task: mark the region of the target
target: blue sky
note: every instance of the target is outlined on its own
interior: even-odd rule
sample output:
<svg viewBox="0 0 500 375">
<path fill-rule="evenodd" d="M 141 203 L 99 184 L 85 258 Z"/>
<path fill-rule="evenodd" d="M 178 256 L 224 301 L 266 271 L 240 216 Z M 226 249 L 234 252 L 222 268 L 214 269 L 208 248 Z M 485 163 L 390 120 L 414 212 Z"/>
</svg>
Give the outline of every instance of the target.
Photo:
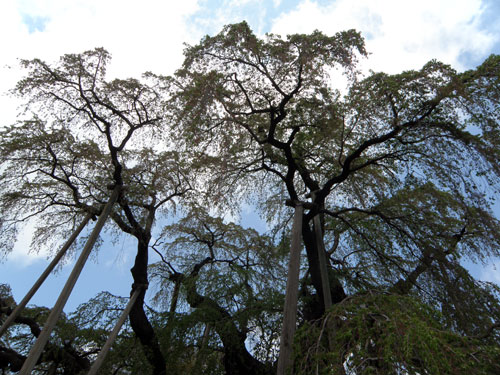
<svg viewBox="0 0 500 375">
<path fill-rule="evenodd" d="M 100 46 L 104 47 L 112 53 L 113 59 L 109 72 L 111 76 L 135 77 L 148 70 L 164 74 L 171 74 L 182 62 L 183 43 L 195 44 L 203 35 L 216 33 L 226 24 L 246 20 L 255 32 L 261 35 L 268 32 L 284 35 L 292 33 L 307 33 L 317 29 L 329 34 L 345 29 L 356 28 L 365 36 L 370 57 L 362 63 L 363 70 L 385 71 L 391 73 L 409 69 L 417 69 L 430 59 L 435 58 L 462 70 L 476 66 L 492 53 L 500 54 L 500 0 L 422 0 L 418 1 L 394 0 L 267 0 L 184 0 L 180 2 L 113 0 L 5 0 L 0 3 L 0 49 L 0 94 L 13 87 L 22 74 L 17 67 L 16 58 L 40 58 L 51 61 L 66 53 L 73 53 Z M 104 288 L 115 294 L 128 295 L 131 280 L 129 269 L 132 265 L 135 242 L 124 237 L 113 244 L 106 242 L 98 254 L 86 266 L 67 307 L 67 311 L 74 309 L 78 304 L 92 297 Z M 0 267 L 0 282 L 11 284 L 16 299 L 20 300 L 48 261 L 46 252 L 29 253 L 30 231 L 27 227 L 12 253 L 4 257 Z M 66 265 L 55 275 L 51 276 L 47 284 L 34 299 L 33 303 L 52 306 L 70 268 Z M 2 114 L 0 126 L 15 122 L 17 101 L 2 95 L 0 99 Z M 494 267 L 474 267 L 474 273 L 480 277 L 500 282 Z M 246 213 L 244 225 L 259 225 L 254 214 Z"/>
</svg>

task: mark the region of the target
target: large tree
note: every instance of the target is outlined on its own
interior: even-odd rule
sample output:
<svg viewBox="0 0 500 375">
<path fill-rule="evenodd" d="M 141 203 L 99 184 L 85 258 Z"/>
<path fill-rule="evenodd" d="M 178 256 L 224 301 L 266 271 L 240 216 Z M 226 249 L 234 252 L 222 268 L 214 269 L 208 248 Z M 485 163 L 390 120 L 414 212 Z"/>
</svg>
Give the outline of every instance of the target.
<svg viewBox="0 0 500 375">
<path fill-rule="evenodd" d="M 490 209 L 499 181 L 500 57 L 492 56 L 476 69 L 462 73 L 433 60 L 419 70 L 393 75 L 373 73 L 364 78 L 357 71 L 357 59 L 366 56 L 363 39 L 353 29 L 331 37 L 321 34 L 256 37 L 245 23 L 227 26 L 220 33 L 186 49 L 185 64 L 171 78 L 147 74 L 143 80 L 105 80 L 106 52 L 99 49 L 79 55 L 65 55 L 56 66 L 37 60 L 23 62 L 30 71 L 15 91 L 27 101 L 27 119 L 1 132 L 2 181 L 0 205 L 4 245 L 14 235 L 19 224 L 32 218 L 40 218 L 36 245 L 57 234 L 64 235 L 86 214 L 98 215 L 109 194 L 106 185 L 125 185 L 108 227 L 111 233 L 127 233 L 137 238 L 137 255 L 132 273 L 136 287 L 148 282 L 148 253 L 154 249 L 162 260 L 149 268 L 157 286 L 157 311 L 144 309 L 144 292 L 130 315 L 131 327 L 144 348 L 145 358 L 114 354 L 117 373 L 131 371 L 147 361 L 155 375 L 165 372 L 270 374 L 274 372 L 290 228 L 291 206 L 304 206 L 301 231 L 307 260 L 301 270 L 295 368 L 296 373 L 408 373 L 496 373 L 499 367 L 500 311 L 497 286 L 474 280 L 462 264 L 463 260 L 482 261 L 499 254 L 500 224 Z M 245 199 L 262 212 L 271 230 L 268 237 L 212 216 L 220 210 L 236 213 Z M 153 234 L 154 224 L 175 204 L 183 206 L 185 217 Z M 106 299 L 98 299 L 81 308 L 79 316 L 86 317 Z M 23 360 L 5 348 L 2 359 Z M 93 331 L 82 317 L 74 325 Z M 130 347 L 128 337 L 122 336 L 124 350 Z M 100 341 L 89 339 L 97 348 Z"/>
<path fill-rule="evenodd" d="M 58 63 L 52 65 L 37 59 L 21 62 L 28 71 L 26 78 L 20 81 L 14 90 L 26 103 L 23 120 L 2 130 L 0 149 L 2 164 L 1 184 L 2 246 L 8 251 L 13 242 L 11 237 L 22 223 L 35 219 L 34 247 L 49 246 L 50 242 L 64 238 L 86 214 L 99 215 L 110 194 L 109 186 L 125 186 L 111 214 L 111 220 L 107 225 L 108 233 L 116 235 L 124 233 L 137 239 L 137 250 L 134 264 L 132 268 L 133 288 L 148 286 L 147 274 L 149 247 L 155 222 L 172 208 L 176 198 L 190 192 L 190 171 L 186 167 L 189 159 L 173 149 L 167 139 L 158 148 L 156 140 L 167 133 L 164 107 L 165 93 L 154 75 L 145 75 L 143 81 L 132 79 L 106 81 L 106 67 L 111 56 L 102 48 L 80 54 L 63 56 Z M 165 363 L 154 330 L 144 311 L 145 287 L 141 293 L 130 314 L 131 326 L 139 339 L 155 374 L 165 373 Z"/>
<path fill-rule="evenodd" d="M 445 326 L 460 334 L 488 336 L 499 321 L 499 306 L 494 291 L 472 279 L 460 263 L 461 259 L 483 260 L 499 254 L 499 223 L 491 210 L 492 199 L 498 193 L 499 173 L 500 56 L 492 56 L 476 69 L 461 73 L 438 61 L 430 61 L 421 70 L 392 75 L 375 72 L 361 79 L 356 70 L 357 56 L 366 56 L 362 36 L 352 30 L 329 37 L 317 32 L 310 35 L 268 36 L 262 39 L 254 35 L 246 23 L 226 26 L 217 36 L 204 38 L 200 43 L 186 50 L 186 60 L 174 79 L 178 89 L 177 106 L 181 108 L 178 123 L 188 145 L 201 147 L 213 161 L 213 167 L 221 173 L 221 189 L 227 196 L 240 194 L 250 186 L 257 205 L 269 214 L 282 213 L 286 205 L 304 204 L 302 232 L 309 268 L 304 278 L 303 293 L 308 302 L 303 311 L 307 320 L 323 316 L 328 288 L 333 305 L 342 303 L 346 296 L 373 289 L 406 295 L 410 293 L 443 312 Z M 321 277 L 321 253 L 327 258 L 328 281 Z M 342 363 L 351 355 L 347 350 L 339 359 Z M 282 227 L 282 221 L 275 214 L 273 223 Z"/>
<path fill-rule="evenodd" d="M 156 279 L 164 289 L 158 298 L 170 300 L 167 313 L 153 314 L 144 305 L 145 289 L 141 293 L 130 314 L 130 326 L 142 345 L 148 364 L 144 364 L 142 356 L 113 355 L 107 371 L 125 372 L 140 368 L 145 372 L 186 371 L 190 369 L 190 355 L 200 324 L 209 327 L 221 337 L 208 357 L 219 360 L 218 350 L 224 351 L 223 364 L 230 373 L 245 373 L 248 363 L 262 374 L 275 357 L 264 354 L 272 350 L 274 332 L 260 330 L 269 343 L 254 345 L 254 350 L 260 350 L 262 362 L 252 357 L 244 345 L 249 332 L 258 326 L 275 327 L 279 319 L 279 282 L 267 285 L 253 282 L 254 274 L 283 275 L 275 261 L 270 240 L 234 225 L 224 225 L 221 219 L 211 218 L 200 208 L 192 209 L 178 225 L 158 229 L 153 241 L 153 230 L 181 205 L 187 208 L 188 196 L 194 196 L 196 186 L 210 187 L 203 175 L 194 178 L 200 163 L 195 152 L 181 152 L 169 135 L 168 79 L 147 74 L 141 80 L 106 80 L 106 66 L 111 56 L 104 50 L 98 49 L 75 55 L 64 55 L 58 64 L 49 64 L 39 60 L 22 61 L 28 73 L 13 92 L 26 102 L 24 119 L 1 132 L 2 179 L 1 206 L 3 220 L 2 245 L 4 251 L 9 251 L 15 234 L 27 222 L 35 222 L 34 249 L 54 247 L 69 235 L 87 213 L 98 217 L 110 193 L 109 188 L 122 184 L 124 188 L 105 228 L 110 236 L 131 235 L 137 239 L 137 254 L 132 269 L 133 289 L 148 284 L 148 255 L 154 248 L 165 260 L 150 271 L 155 277 L 161 269 L 164 277 Z M 78 330 L 72 332 L 80 338 L 69 345 L 76 353 L 86 338 L 89 342 L 82 355 L 85 360 L 79 368 L 71 367 L 71 371 L 87 370 L 92 356 L 103 344 L 103 332 L 111 328 L 108 311 L 119 311 L 121 302 L 103 294 L 81 307 L 73 320 Z M 26 349 L 39 332 L 22 335 L 24 345 L 10 345 L 7 340 L 2 347 L 2 368 L 18 369 L 26 357 Z M 197 247 L 179 239 L 167 246 L 167 236 L 181 233 L 192 226 L 217 232 L 204 257 L 204 242 Z M 51 342 L 42 355 L 35 371 L 43 372 L 47 368 L 65 372 L 66 362 L 55 360 L 49 354 L 55 345 Z M 197 280 L 202 275 L 206 278 L 208 266 L 213 276 L 226 277 L 225 284 L 216 284 L 225 294 L 201 295 L 210 292 L 209 281 L 204 279 L 199 290 Z M 186 317 L 175 312 L 180 287 L 189 289 L 182 302 L 191 306 L 194 312 Z M 131 340 L 124 340 L 126 333 L 121 336 L 117 351 L 129 350 Z M 227 299 L 241 299 L 235 310 Z M 173 284 L 174 294 L 165 296 L 169 283 Z M 174 261 L 187 251 L 186 260 L 181 263 Z M 227 291 L 231 279 L 237 280 L 229 295 Z M 207 362 L 200 354 L 195 367 Z M 197 189 L 198 201 L 204 194 L 204 189 Z M 264 320 L 264 314 L 274 317 L 271 323 Z M 45 316 L 40 316 L 36 324 L 43 325 Z M 20 320 L 12 330 L 17 333 Z M 263 258 L 260 263 L 253 253 Z"/>
</svg>

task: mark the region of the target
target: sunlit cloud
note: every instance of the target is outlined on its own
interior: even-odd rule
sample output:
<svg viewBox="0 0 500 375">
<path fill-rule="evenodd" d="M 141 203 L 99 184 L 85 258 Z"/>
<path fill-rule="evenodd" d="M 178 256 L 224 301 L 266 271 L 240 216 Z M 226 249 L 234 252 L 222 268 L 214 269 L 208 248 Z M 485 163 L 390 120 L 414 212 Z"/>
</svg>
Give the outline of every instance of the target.
<svg viewBox="0 0 500 375">
<path fill-rule="evenodd" d="M 367 50 L 372 54 L 364 65 L 365 69 L 395 73 L 402 70 L 417 69 L 431 59 L 437 59 L 460 70 L 464 69 L 461 56 L 467 53 L 476 55 L 487 56 L 498 37 L 480 26 L 480 19 L 485 9 L 480 0 L 445 0 L 441 1 L 425 0 L 417 2 L 410 2 L 395 0 L 361 0 L 354 2 L 346 0 L 338 0 L 328 5 L 322 5 L 310 0 L 305 0 L 294 9 L 276 19 L 273 25 L 272 31 L 283 35 L 293 33 L 307 33 L 317 29 L 329 34 L 352 28 L 359 30 L 366 39 Z"/>
<path fill-rule="evenodd" d="M 23 227 L 22 234 L 18 239 L 13 247 L 12 251 L 9 255 L 9 261 L 13 266 L 22 268 L 27 267 L 38 261 L 45 261 L 49 255 L 47 249 L 40 249 L 40 251 L 34 251 L 31 247 L 31 239 L 33 235 L 35 228 L 33 224 L 29 223 Z"/>
</svg>

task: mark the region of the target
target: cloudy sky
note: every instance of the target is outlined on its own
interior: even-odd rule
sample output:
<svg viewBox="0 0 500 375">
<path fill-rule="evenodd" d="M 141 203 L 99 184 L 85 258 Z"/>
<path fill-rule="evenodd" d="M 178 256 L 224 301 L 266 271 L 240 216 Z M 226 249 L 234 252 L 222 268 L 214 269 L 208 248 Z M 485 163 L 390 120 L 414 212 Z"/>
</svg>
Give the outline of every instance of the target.
<svg viewBox="0 0 500 375">
<path fill-rule="evenodd" d="M 114 56 L 109 71 L 110 75 L 118 77 L 137 77 L 146 70 L 168 75 L 181 65 L 184 43 L 193 44 L 206 34 L 215 34 L 226 24 L 246 20 L 257 34 L 262 35 L 269 32 L 277 34 L 307 33 L 317 29 L 329 34 L 342 30 L 354 28 L 362 32 L 371 57 L 363 63 L 363 69 L 394 73 L 402 70 L 417 69 L 429 60 L 435 58 L 462 70 L 474 67 L 492 53 L 500 54 L 500 1 L 496 0 L 316 0 L 184 0 L 176 2 L 149 0 L 4 0 L 0 1 L 0 126 L 15 122 L 17 102 L 5 95 L 22 75 L 17 67 L 17 59 L 38 57 L 49 62 L 66 53 L 76 53 L 96 47 L 104 47 Z M 131 281 L 128 269 L 131 265 L 130 249 L 134 248 L 134 242 L 124 238 L 114 246 L 106 246 L 87 267 L 68 306 L 70 310 L 102 289 L 97 280 L 107 285 L 107 289 L 116 294 L 127 295 Z M 44 254 L 26 254 L 30 233 L 26 233 L 11 254 L 0 265 L 0 283 L 10 282 L 16 299 L 20 300 L 47 262 Z M 70 269 L 66 267 L 54 276 L 33 301 L 38 304 L 51 306 Z M 491 267 L 475 268 L 476 275 L 500 282 L 497 272 Z"/>
</svg>

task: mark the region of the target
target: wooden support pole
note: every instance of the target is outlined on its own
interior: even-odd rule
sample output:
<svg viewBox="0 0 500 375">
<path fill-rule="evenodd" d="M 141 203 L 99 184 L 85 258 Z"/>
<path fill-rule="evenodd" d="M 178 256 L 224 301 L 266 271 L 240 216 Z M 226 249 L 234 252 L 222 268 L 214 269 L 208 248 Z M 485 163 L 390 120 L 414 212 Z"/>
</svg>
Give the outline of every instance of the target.
<svg viewBox="0 0 500 375">
<path fill-rule="evenodd" d="M 296 327 L 296 321 L 298 298 L 298 293 L 300 266 L 300 260 L 303 206 L 299 204 L 295 208 L 294 219 L 292 229 L 292 238 L 286 290 L 282 331 L 280 341 L 280 350 L 278 362 L 277 375 L 285 375 L 287 370 L 292 368 L 293 362 L 292 356 L 293 348 L 293 339 Z"/>
<path fill-rule="evenodd" d="M 46 279 L 75 240 L 84 228 L 92 216 L 91 214 L 87 214 L 82 222 L 72 234 L 70 238 L 66 242 L 48 266 L 22 300 L 16 307 L 9 316 L 0 328 L 0 338 L 19 315 L 24 308 Z"/>
<path fill-rule="evenodd" d="M 18 375 L 30 375 L 33 368 L 36 364 L 49 338 L 51 333 L 57 322 L 66 302 L 70 295 L 72 290 L 101 231 L 111 211 L 113 205 L 118 198 L 122 187 L 117 185 L 113 191 L 111 196 L 108 202 L 104 208 L 92 232 L 65 285 L 59 296 L 57 301 L 50 313 L 44 327 L 37 340 L 30 351 L 27 358 L 24 363 Z"/>
<path fill-rule="evenodd" d="M 96 375 L 102 364 L 106 356 L 112 345 L 116 339 L 121 328 L 129 314 L 138 297 L 144 286 L 136 287 L 132 294 L 126 307 L 123 311 L 113 329 L 105 344 L 100 351 L 96 360 L 93 364 L 87 375 Z"/>
</svg>

